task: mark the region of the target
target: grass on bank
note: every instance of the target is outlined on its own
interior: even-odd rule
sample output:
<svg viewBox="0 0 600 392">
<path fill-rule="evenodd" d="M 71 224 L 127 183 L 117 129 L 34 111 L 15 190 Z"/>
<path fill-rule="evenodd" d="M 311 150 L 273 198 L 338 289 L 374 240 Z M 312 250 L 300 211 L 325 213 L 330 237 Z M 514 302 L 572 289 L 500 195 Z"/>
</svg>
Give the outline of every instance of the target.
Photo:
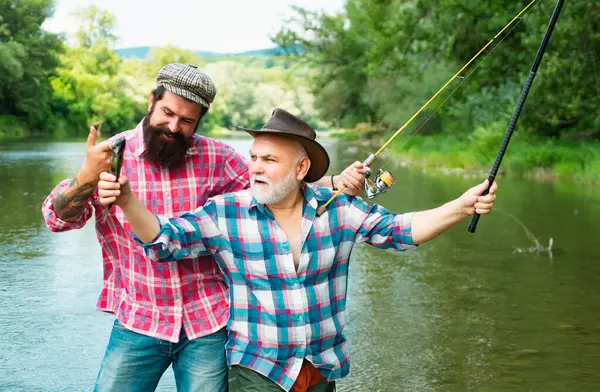
<svg viewBox="0 0 600 392">
<path fill-rule="evenodd" d="M 525 177 L 546 180 L 567 180 L 586 185 L 600 185 L 600 142 L 582 141 L 571 141 L 526 137 L 514 133 L 499 170 L 501 175 Z M 409 138 L 409 134 L 397 136 L 384 151 L 385 154 L 396 156 L 401 161 L 414 165 L 437 168 L 464 173 L 488 173 L 494 162 L 506 130 L 499 130 L 494 128 L 479 128 L 466 137 L 458 137 L 444 134 L 426 135 L 417 134 Z M 333 137 L 355 141 L 364 140 L 353 131 L 336 130 L 329 134 Z M 374 152 L 388 140 L 391 134 L 383 138 L 371 139 Z"/>
<path fill-rule="evenodd" d="M 16 140 L 23 139 L 27 134 L 25 125 L 21 121 L 15 117 L 11 115 L 0 115 L 0 142 Z"/>
<path fill-rule="evenodd" d="M 526 137 L 523 132 L 515 132 L 509 145 L 500 170 L 502 175 L 567 180 L 582 184 L 593 185 L 600 185 L 600 142 L 582 141 L 578 142 L 572 141 Z M 387 148 L 384 152 L 396 156 L 401 160 L 416 165 L 438 168 L 466 173 L 487 173 L 491 168 L 505 133 L 505 124 L 498 123 L 475 129 L 471 134 L 459 137 L 443 133 L 431 135 L 417 134 L 409 138 L 409 133 L 399 135 Z M 0 116 L 0 143 L 29 139 L 24 125 L 11 115 Z M 330 136 L 348 140 L 372 140 L 374 153 L 392 134 L 382 138 L 380 134 L 354 130 L 333 130 L 329 132 Z M 244 137 L 246 133 L 235 130 L 215 129 L 206 135 L 219 138 Z M 85 141 L 85 134 L 78 138 L 70 137 L 58 134 L 47 140 L 52 141 Z M 46 138 L 37 134 L 37 140 Z M 101 141 L 107 136 L 102 134 Z"/>
</svg>

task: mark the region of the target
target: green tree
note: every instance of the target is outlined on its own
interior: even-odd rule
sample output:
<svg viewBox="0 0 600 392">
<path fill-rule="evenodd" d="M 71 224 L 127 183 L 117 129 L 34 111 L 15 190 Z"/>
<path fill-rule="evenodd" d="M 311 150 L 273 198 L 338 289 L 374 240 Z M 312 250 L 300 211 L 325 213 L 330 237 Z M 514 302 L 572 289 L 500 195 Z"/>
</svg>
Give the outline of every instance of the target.
<svg viewBox="0 0 600 392">
<path fill-rule="evenodd" d="M 376 115 L 375 109 L 366 101 L 365 91 L 368 83 L 367 73 L 368 59 L 365 54 L 369 47 L 368 37 L 365 33 L 366 26 L 362 22 L 363 15 L 353 6 L 353 2 L 349 1 L 346 6 L 347 14 L 330 15 L 320 12 L 314 12 L 295 7 L 298 15 L 288 20 L 288 25 L 272 39 L 287 53 L 307 60 L 315 70 L 310 79 L 312 88 L 321 117 L 338 125 L 349 126 L 361 121 L 371 121 Z M 356 10 L 356 24 L 348 18 Z M 299 27 L 304 34 L 295 32 Z"/>
<path fill-rule="evenodd" d="M 536 93 L 527 99 L 529 108 L 525 114 L 524 120 L 539 133 L 548 136 L 574 136 L 579 133 L 583 139 L 588 135 L 600 138 L 600 94 L 600 18 L 600 1 L 581 0 L 573 2 L 566 2 L 550 42 L 534 84 Z M 531 33 L 522 38 L 528 54 L 528 63 L 533 60 L 533 55 L 539 44 L 551 13 L 551 8 L 547 4 L 541 12 L 536 12 L 532 17 Z M 521 80 L 524 81 L 525 74 L 521 74 Z"/>
<path fill-rule="evenodd" d="M 113 31 L 116 19 L 114 15 L 93 5 L 88 7 L 78 9 L 72 14 L 78 19 L 80 23 L 75 35 L 79 46 L 89 49 L 101 42 L 109 44 L 115 42 L 117 38 Z"/>
<path fill-rule="evenodd" d="M 94 6 L 75 11 L 75 15 L 79 18 L 80 26 L 76 34 L 78 46 L 69 49 L 61 58 L 62 65 L 58 70 L 58 75 L 50 80 L 55 91 L 53 104 L 57 120 L 57 134 L 78 137 L 86 134 L 91 123 L 101 121 L 104 129 L 110 134 L 133 127 L 136 116 L 143 112 L 143 104 L 135 98 L 135 91 L 128 79 L 121 71 L 123 61 L 113 49 L 117 38 L 113 33 L 115 18 L 109 13 Z"/>
<path fill-rule="evenodd" d="M 469 59 L 493 37 L 525 4 L 508 0 L 488 0 L 466 3 L 462 0 L 348 0 L 342 13 L 330 15 L 299 9 L 288 25 L 277 34 L 274 40 L 287 53 L 305 60 L 316 69 L 310 84 L 318 106 L 330 120 L 342 123 L 370 122 L 391 130 L 399 126 Z M 533 134 L 556 137 L 587 130 L 598 130 L 600 123 L 598 111 L 598 62 L 600 47 L 600 22 L 596 16 L 600 11 L 600 3 L 593 0 L 582 0 L 565 4 L 520 123 Z M 480 125 L 509 115 L 516 102 L 552 12 L 553 2 L 539 2 L 502 40 L 501 45 L 483 55 L 464 74 L 475 71 L 433 118 L 435 125 L 449 131 L 467 134 Z M 427 117 L 460 83 L 458 79 L 422 116 Z"/>
<path fill-rule="evenodd" d="M 53 75 L 58 64 L 57 55 L 64 49 L 59 36 L 44 31 L 41 27 L 45 20 L 52 15 L 54 4 L 53 0 L 20 1 L 0 0 L 0 115 L 11 115 L 17 117 L 31 129 L 42 129 L 50 112 L 50 102 L 52 91 L 48 78 Z"/>
<path fill-rule="evenodd" d="M 316 116 L 314 110 L 312 97 L 307 89 L 303 78 L 290 76 L 295 70 L 286 70 L 281 67 L 275 67 L 267 68 L 266 62 L 252 62 L 248 64 L 235 60 L 228 59 L 210 63 L 203 69 L 214 80 L 218 91 L 215 101 L 211 106 L 207 119 L 207 125 L 218 117 L 221 127 L 233 129 L 237 126 L 254 127 L 260 128 L 270 116 L 273 109 L 277 107 L 284 108 L 300 116 L 311 123 L 316 124 Z M 202 129 L 209 130 L 208 126 Z"/>
<path fill-rule="evenodd" d="M 204 61 L 192 51 L 179 48 L 172 45 L 167 45 L 167 46 L 152 48 L 149 54 L 149 63 L 150 67 L 149 72 L 152 74 L 157 74 L 160 69 L 165 65 L 171 63 L 193 64 L 199 66 L 204 65 Z"/>
</svg>

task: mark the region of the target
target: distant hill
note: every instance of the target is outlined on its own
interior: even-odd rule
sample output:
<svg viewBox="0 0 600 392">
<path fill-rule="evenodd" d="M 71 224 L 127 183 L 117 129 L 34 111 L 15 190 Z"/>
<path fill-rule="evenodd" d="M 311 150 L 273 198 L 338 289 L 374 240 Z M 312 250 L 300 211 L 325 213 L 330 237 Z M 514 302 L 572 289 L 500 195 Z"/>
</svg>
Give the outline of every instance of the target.
<svg viewBox="0 0 600 392">
<path fill-rule="evenodd" d="M 264 49 L 233 53 L 224 53 L 201 51 L 194 51 L 198 56 L 206 58 L 224 57 L 233 56 L 256 56 L 269 57 L 276 54 L 276 48 L 271 48 L 267 49 Z M 117 49 L 115 50 L 123 59 L 142 59 L 147 58 L 149 53 L 152 48 L 147 46 L 140 47 L 133 47 Z"/>
</svg>

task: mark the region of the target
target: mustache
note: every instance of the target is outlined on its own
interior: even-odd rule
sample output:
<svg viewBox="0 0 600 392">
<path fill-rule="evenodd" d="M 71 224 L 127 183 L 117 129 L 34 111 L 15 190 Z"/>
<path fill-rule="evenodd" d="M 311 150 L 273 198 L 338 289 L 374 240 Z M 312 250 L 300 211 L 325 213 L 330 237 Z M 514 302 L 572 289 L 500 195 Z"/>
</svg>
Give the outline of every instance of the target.
<svg viewBox="0 0 600 392">
<path fill-rule="evenodd" d="M 182 133 L 178 132 L 171 132 L 168 127 L 164 127 L 152 126 L 148 124 L 146 127 L 146 136 L 149 142 L 151 142 L 159 144 L 161 150 L 169 147 L 162 142 L 159 141 L 161 135 L 167 136 L 172 142 L 176 142 L 182 148 L 189 149 L 189 141 L 184 137 Z"/>
<path fill-rule="evenodd" d="M 151 127 L 153 131 L 157 134 L 162 134 L 168 137 L 176 140 L 180 142 L 185 142 L 185 138 L 184 137 L 181 133 L 177 132 L 176 133 L 172 132 L 167 128 L 161 127 Z"/>
<path fill-rule="evenodd" d="M 260 181 L 265 183 L 270 186 L 272 185 L 272 182 L 266 177 L 262 175 L 260 175 L 252 174 L 250 179 L 251 185 L 252 186 L 254 185 L 256 181 Z"/>
</svg>

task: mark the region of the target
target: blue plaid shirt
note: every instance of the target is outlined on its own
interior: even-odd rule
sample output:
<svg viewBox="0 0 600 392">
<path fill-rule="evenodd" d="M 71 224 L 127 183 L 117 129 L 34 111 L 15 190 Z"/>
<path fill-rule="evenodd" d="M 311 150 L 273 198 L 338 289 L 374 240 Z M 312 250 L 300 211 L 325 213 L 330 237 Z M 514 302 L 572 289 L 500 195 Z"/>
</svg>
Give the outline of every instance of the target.
<svg viewBox="0 0 600 392">
<path fill-rule="evenodd" d="M 413 247 L 411 225 L 412 214 L 393 214 L 377 204 L 371 206 L 359 198 L 340 194 L 321 217 L 316 217 L 316 210 L 333 195 L 330 189 L 306 185 L 304 189 L 301 253 L 297 272 L 290 246 L 284 233 L 266 207 L 255 200 L 249 190 L 217 196 L 193 213 L 170 219 L 159 216 L 161 228 L 157 238 L 143 246 L 148 254 L 155 261 L 172 261 L 212 253 L 223 270 L 230 289 L 229 337 L 226 347 L 229 366 L 243 365 L 267 377 L 287 391 L 291 389 L 300 371 L 304 358 L 308 359 L 329 381 L 341 378 L 349 373 L 349 359 L 343 331 L 346 302 L 349 259 L 355 242 L 366 242 L 379 248 L 403 251 Z"/>
</svg>

